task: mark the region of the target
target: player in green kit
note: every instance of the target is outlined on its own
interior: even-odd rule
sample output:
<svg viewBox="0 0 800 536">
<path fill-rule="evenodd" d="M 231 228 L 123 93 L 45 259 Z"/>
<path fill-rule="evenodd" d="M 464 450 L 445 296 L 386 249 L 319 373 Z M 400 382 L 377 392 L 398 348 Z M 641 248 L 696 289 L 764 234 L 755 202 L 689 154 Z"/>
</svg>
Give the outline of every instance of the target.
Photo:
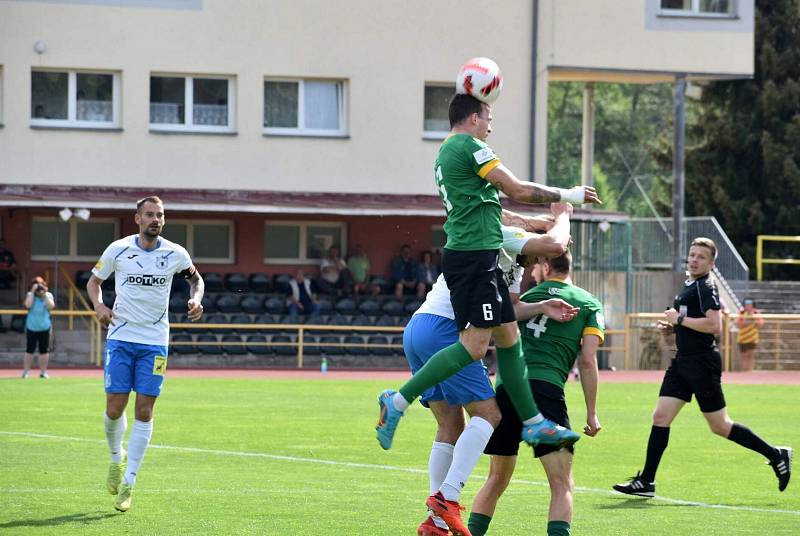
<svg viewBox="0 0 800 536">
<path fill-rule="evenodd" d="M 571 255 L 568 251 L 561 256 L 541 262 L 543 282 L 522 295 L 516 309 L 522 334 L 523 353 L 527 366 L 529 387 L 542 414 L 565 428 L 571 428 L 564 396 L 564 388 L 575 358 L 579 354 L 580 377 L 586 403 L 587 417 L 583 432 L 592 438 L 602 429 L 596 414 L 596 403 L 598 378 L 596 352 L 604 337 L 604 320 L 602 304 L 588 292 L 572 284 L 570 279 Z M 513 475 L 520 440 L 519 435 L 523 425 L 513 409 L 503 378 L 498 375 L 496 387 L 498 405 L 503 416 L 484 452 L 491 455 L 490 473 L 486 482 L 476 496 L 468 523 L 469 530 L 473 536 L 482 536 L 486 533 L 497 503 Z M 548 536 L 569 536 L 572 514 L 572 497 L 574 485 L 572 478 L 573 447 L 561 448 L 548 445 L 534 446 L 534 456 L 540 459 L 547 475 L 551 493 L 547 530 Z M 525 314 L 530 304 L 552 298 L 560 298 L 580 310 L 574 319 L 565 323 L 556 322 L 544 315 Z"/>
<path fill-rule="evenodd" d="M 514 312 L 498 262 L 499 249 L 502 244 L 500 191 L 517 201 L 529 203 L 569 202 L 575 204 L 600 202 L 593 187 L 585 186 L 566 190 L 518 180 L 502 163 L 485 141 L 491 131 L 492 111 L 490 106 L 468 95 L 456 94 L 451 101 L 449 109 L 451 133 L 441 146 L 434 167 L 436 184 L 447 215 L 444 229 L 448 237 L 443 256 L 443 272 L 449 288 L 460 340 L 438 352 L 398 391 L 386 390 L 379 395 L 379 421 L 376 427 L 378 441 L 384 449 L 390 449 L 397 424 L 411 402 L 426 390 L 448 378 L 472 362 L 483 358 L 493 336 L 497 350 L 498 371 L 505 377 L 507 390 L 524 425 L 522 436 L 530 444 L 566 445 L 577 441 L 578 435 L 544 418 L 538 411 L 524 377 L 525 370 Z"/>
</svg>

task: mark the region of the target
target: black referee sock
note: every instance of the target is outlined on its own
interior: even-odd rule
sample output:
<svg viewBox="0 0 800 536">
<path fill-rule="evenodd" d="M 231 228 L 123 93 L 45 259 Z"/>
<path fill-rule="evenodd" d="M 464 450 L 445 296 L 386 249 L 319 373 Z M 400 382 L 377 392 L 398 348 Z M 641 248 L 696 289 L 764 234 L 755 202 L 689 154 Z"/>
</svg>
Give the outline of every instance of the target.
<svg viewBox="0 0 800 536">
<path fill-rule="evenodd" d="M 648 442 L 645 465 L 640 475 L 642 479 L 650 483 L 655 482 L 655 476 L 663 453 L 667 447 L 670 431 L 670 427 L 661 427 L 653 425 L 651 431 Z"/>
<path fill-rule="evenodd" d="M 744 447 L 757 452 L 761 454 L 771 461 L 777 459 L 779 452 L 747 427 L 738 423 L 734 423 L 727 438 L 728 439 Z"/>
</svg>

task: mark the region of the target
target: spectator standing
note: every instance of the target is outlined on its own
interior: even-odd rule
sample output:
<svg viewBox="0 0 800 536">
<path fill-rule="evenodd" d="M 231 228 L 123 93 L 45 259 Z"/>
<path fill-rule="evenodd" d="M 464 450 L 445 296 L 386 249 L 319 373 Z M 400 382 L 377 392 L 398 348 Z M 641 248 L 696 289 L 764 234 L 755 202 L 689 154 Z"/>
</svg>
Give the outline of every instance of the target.
<svg viewBox="0 0 800 536">
<path fill-rule="evenodd" d="M 26 352 L 24 358 L 24 369 L 22 375 L 23 380 L 28 378 L 33 359 L 33 355 L 38 346 L 39 358 L 40 378 L 49 378 L 47 370 L 49 359 L 49 353 L 51 322 L 50 312 L 55 306 L 54 297 L 49 291 L 44 279 L 38 276 L 32 280 L 32 285 L 24 300 L 24 305 L 28 312 L 26 319 Z"/>
<path fill-rule="evenodd" d="M 433 261 L 433 257 L 431 251 L 425 251 L 422 255 L 420 264 L 418 265 L 417 276 L 417 296 L 423 298 L 428 291 L 430 291 L 440 272 L 437 265 Z"/>
<path fill-rule="evenodd" d="M 741 358 L 742 371 L 749 372 L 754 369 L 754 355 L 755 349 L 759 341 L 759 330 L 765 322 L 756 306 L 753 299 L 748 298 L 743 301 L 743 307 L 736 320 L 736 324 L 739 329 L 737 340 L 739 347 Z"/>
<path fill-rule="evenodd" d="M 303 270 L 298 269 L 294 277 L 289 283 L 292 294 L 289 299 L 289 316 L 295 316 L 301 314 L 315 314 L 319 312 L 320 308 L 316 296 L 311 289 L 311 281 L 305 278 Z"/>
<path fill-rule="evenodd" d="M 412 294 L 417 292 L 417 263 L 412 258 L 410 245 L 403 245 L 399 256 L 392 261 L 391 270 L 391 284 L 394 288 L 395 296 L 402 297 L 404 293 Z"/>
<path fill-rule="evenodd" d="M 376 285 L 372 285 L 370 282 L 371 263 L 362 246 L 356 244 L 354 254 L 350 256 L 347 262 L 347 267 L 350 273 L 353 284 L 353 293 L 357 295 L 361 293 L 370 293 L 374 295 L 380 294 L 380 287 Z"/>
<path fill-rule="evenodd" d="M 339 247 L 334 245 L 329 248 L 327 256 L 322 259 L 320 266 L 320 277 L 318 281 L 319 290 L 323 293 L 333 295 L 350 294 L 352 290 L 352 278 L 345 262 L 340 257 Z"/>
<path fill-rule="evenodd" d="M 16 263 L 14 254 L 10 250 L 6 249 L 4 240 L 0 240 L 0 288 L 9 289 L 13 284 L 16 278 Z"/>
</svg>

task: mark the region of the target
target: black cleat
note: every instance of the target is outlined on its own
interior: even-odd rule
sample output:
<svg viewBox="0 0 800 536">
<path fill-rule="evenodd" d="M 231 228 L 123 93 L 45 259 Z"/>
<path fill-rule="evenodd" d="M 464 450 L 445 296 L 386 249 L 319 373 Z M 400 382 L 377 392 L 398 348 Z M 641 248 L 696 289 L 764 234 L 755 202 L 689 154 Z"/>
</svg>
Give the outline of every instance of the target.
<svg viewBox="0 0 800 536">
<path fill-rule="evenodd" d="M 779 457 L 775 460 L 768 462 L 768 463 L 773 469 L 778 480 L 778 488 L 781 492 L 785 490 L 789 482 L 791 474 L 791 465 L 793 448 L 789 447 L 776 447 L 779 453 Z"/>
<path fill-rule="evenodd" d="M 648 482 L 641 478 L 640 474 L 638 471 L 635 476 L 630 478 L 626 483 L 613 485 L 613 489 L 621 493 L 643 497 L 647 498 L 651 498 L 655 496 L 655 483 Z"/>
</svg>

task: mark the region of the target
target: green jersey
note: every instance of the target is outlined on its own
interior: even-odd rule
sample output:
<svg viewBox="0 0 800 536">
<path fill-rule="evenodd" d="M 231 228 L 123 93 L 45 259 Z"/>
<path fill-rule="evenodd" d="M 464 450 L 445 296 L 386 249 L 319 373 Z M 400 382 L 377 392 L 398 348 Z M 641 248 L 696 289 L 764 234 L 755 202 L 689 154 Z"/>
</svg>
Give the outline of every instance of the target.
<svg viewBox="0 0 800 536">
<path fill-rule="evenodd" d="M 605 326 L 602 304 L 592 295 L 580 287 L 557 280 L 548 280 L 529 290 L 520 297 L 522 302 L 535 303 L 558 297 L 573 306 L 581 308 L 579 314 L 571 321 L 562 323 L 550 320 L 546 315 L 539 315 L 526 322 L 519 322 L 522 340 L 523 352 L 528 368 L 528 378 L 546 381 L 563 388 L 576 357 L 580 351 L 582 338 L 586 335 L 597 335 L 603 343 Z"/>
<path fill-rule="evenodd" d="M 501 163 L 490 147 L 480 140 L 466 134 L 456 134 L 450 136 L 442 143 L 435 164 L 435 177 L 438 190 L 447 214 L 444 230 L 447 235 L 446 249 L 468 251 L 500 249 L 503 239 L 501 228 L 501 208 L 498 190 L 485 179 L 489 172 Z"/>
</svg>

